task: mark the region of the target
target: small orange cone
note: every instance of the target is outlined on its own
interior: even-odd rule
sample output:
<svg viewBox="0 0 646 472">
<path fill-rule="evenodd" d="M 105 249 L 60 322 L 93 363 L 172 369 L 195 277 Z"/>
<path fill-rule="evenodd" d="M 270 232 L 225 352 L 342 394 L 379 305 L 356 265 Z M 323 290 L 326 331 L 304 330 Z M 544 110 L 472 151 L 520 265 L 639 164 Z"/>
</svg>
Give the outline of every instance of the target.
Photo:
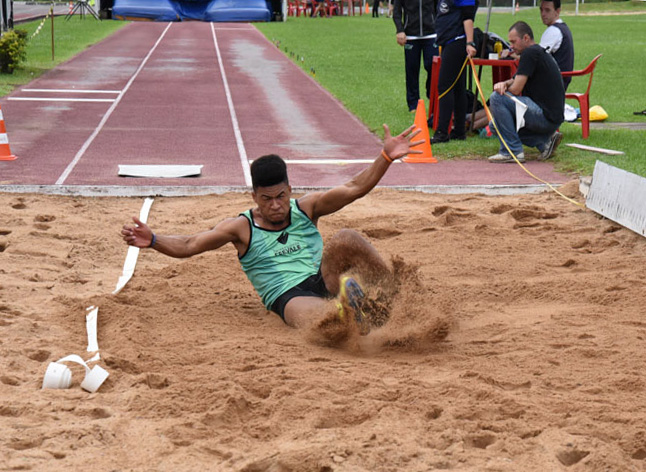
<svg viewBox="0 0 646 472">
<path fill-rule="evenodd" d="M 516 3 L 515 8 L 515 12 L 519 12 L 519 0 L 517 0 Z"/>
<path fill-rule="evenodd" d="M 420 99 L 417 106 L 414 123 L 416 128 L 421 129 L 421 133 L 417 134 L 413 139 L 418 140 L 422 139 L 424 142 L 410 149 L 421 150 L 423 154 L 411 154 L 402 159 L 405 163 L 437 163 L 438 161 L 433 156 L 430 142 L 430 138 L 425 107 L 424 100 Z"/>
<path fill-rule="evenodd" d="M 366 0 L 365 7 L 365 14 L 370 14 L 369 4 Z"/>
<path fill-rule="evenodd" d="M 1 107 L 0 110 L 0 161 L 11 161 L 16 159 L 18 157 L 11 154 L 10 148 L 3 117 Z"/>
</svg>

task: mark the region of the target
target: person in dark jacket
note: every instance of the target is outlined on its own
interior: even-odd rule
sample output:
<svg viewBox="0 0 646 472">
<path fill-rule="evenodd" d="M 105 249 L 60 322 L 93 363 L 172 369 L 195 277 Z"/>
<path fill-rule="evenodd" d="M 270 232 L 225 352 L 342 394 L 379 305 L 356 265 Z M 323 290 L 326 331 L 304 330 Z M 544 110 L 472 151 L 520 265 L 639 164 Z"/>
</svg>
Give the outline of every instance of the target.
<svg viewBox="0 0 646 472">
<path fill-rule="evenodd" d="M 438 84 L 439 104 L 439 113 L 438 126 L 430 143 L 440 143 L 455 139 L 462 140 L 466 139 L 465 121 L 467 104 L 466 89 L 466 67 L 460 72 L 467 56 L 472 57 L 476 54 L 476 46 L 473 35 L 475 14 L 477 9 L 477 0 L 439 0 L 435 24 L 437 35 L 437 44 L 442 48 L 441 55 L 441 66 Z M 454 130 L 449 134 L 449 127 L 453 116 Z"/>
<path fill-rule="evenodd" d="M 420 97 L 419 88 L 420 62 L 423 56 L 424 66 L 427 73 L 426 86 L 426 96 L 429 97 L 429 90 L 433 56 L 438 55 L 439 51 L 436 45 L 435 22 L 435 13 L 436 5 L 435 0 L 394 0 L 393 19 L 396 26 L 396 38 L 399 45 L 404 47 L 405 56 L 406 86 L 406 99 L 409 111 L 414 112 Z"/>
</svg>

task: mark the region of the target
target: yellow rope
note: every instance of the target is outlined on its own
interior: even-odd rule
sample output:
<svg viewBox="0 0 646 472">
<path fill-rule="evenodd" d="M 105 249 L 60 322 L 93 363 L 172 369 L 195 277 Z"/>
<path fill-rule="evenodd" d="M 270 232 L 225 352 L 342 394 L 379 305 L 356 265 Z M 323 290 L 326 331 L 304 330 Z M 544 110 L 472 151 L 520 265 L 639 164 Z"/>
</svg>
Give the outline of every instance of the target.
<svg viewBox="0 0 646 472">
<path fill-rule="evenodd" d="M 487 115 L 494 126 L 500 140 L 509 153 L 520 167 L 529 175 L 536 180 L 548 186 L 548 187 L 566 200 L 580 207 L 585 207 L 582 203 L 576 201 L 566 196 L 549 183 L 539 178 L 530 171 L 519 161 L 514 153 L 510 149 L 498 130 L 496 123 L 486 103 L 486 98 L 485 98 L 476 72 L 474 63 L 470 57 L 466 58 L 470 63 L 478 90 L 485 108 Z"/>
<path fill-rule="evenodd" d="M 45 22 L 49 17 L 53 15 L 54 5 L 53 7 L 53 3 L 50 9 L 37 28 L 31 36 L 30 35 L 30 40 L 37 36 L 40 32 Z"/>
<path fill-rule="evenodd" d="M 448 89 L 441 94 L 438 98 L 438 103 L 441 98 L 442 98 L 453 88 L 459 79 L 462 74 L 467 63 L 470 59 L 468 55 L 462 66 L 462 67 L 455 80 Z"/>
</svg>

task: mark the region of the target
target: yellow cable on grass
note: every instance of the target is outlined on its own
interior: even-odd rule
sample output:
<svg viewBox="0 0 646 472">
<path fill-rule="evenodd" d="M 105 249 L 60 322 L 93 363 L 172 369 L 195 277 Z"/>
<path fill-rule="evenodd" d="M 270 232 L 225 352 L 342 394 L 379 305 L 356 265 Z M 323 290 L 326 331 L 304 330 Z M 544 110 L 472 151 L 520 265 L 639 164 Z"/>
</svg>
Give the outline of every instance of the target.
<svg viewBox="0 0 646 472">
<path fill-rule="evenodd" d="M 470 57 L 467 58 L 472 68 L 473 75 L 487 115 L 495 128 L 499 139 L 518 165 L 529 175 L 536 180 L 548 186 L 549 188 L 569 202 L 581 207 L 584 207 L 584 205 L 566 196 L 549 183 L 539 178 L 530 171 L 519 161 L 514 153 L 510 149 L 498 130 L 496 123 L 486 103 L 486 98 L 485 98 L 476 72 L 474 63 Z"/>
</svg>

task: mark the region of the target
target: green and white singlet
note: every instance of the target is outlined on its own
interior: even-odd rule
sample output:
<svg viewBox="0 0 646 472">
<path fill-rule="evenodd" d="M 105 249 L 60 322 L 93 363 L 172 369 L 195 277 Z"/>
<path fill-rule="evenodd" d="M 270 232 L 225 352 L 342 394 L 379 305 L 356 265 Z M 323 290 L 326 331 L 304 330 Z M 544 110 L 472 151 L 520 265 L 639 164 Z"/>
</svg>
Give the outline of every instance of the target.
<svg viewBox="0 0 646 472">
<path fill-rule="evenodd" d="M 286 228 L 277 231 L 264 229 L 255 225 L 251 210 L 240 214 L 248 219 L 250 226 L 250 239 L 247 251 L 239 259 L 243 270 L 261 298 L 264 305 L 270 310 L 273 303 L 279 296 L 318 272 L 320 267 L 323 248 L 323 240 L 318 230 L 312 221 L 300 208 L 296 200 L 290 199 L 290 224 Z"/>
</svg>

